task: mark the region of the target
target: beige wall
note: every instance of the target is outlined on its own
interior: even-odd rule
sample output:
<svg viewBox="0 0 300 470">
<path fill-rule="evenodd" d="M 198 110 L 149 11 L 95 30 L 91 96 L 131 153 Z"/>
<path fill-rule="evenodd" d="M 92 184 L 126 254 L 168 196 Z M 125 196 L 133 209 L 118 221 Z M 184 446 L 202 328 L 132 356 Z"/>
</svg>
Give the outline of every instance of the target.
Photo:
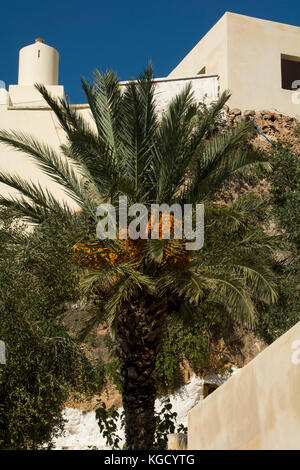
<svg viewBox="0 0 300 470">
<path fill-rule="evenodd" d="M 206 74 L 217 74 L 220 78 L 220 85 L 221 89 L 225 89 L 228 87 L 227 76 L 228 67 L 227 62 L 227 17 L 225 14 L 202 39 L 189 53 L 168 76 L 168 78 L 172 78 L 194 76 L 198 74 L 205 65 L 206 70 Z"/>
<path fill-rule="evenodd" d="M 300 322 L 282 336 L 193 409 L 189 412 L 188 429 L 188 450 L 194 450 L 200 449 L 207 450 L 227 449 L 225 450 L 244 449 L 300 449 Z"/>
<path fill-rule="evenodd" d="M 48 109 L 33 110 L 27 109 L 8 110 L 0 108 L 0 129 L 21 131 L 34 136 L 40 141 L 46 143 L 58 151 L 59 146 L 64 140 L 64 134 L 55 118 L 54 113 Z M 0 171 L 6 172 L 19 175 L 23 178 L 32 180 L 35 183 L 40 183 L 43 187 L 47 187 L 60 200 L 69 200 L 63 191 L 45 175 L 40 171 L 30 158 L 26 155 L 9 148 L 3 144 L 0 144 Z M 16 192 L 12 190 L 6 185 L 0 184 L 0 194 L 7 196 L 11 194 L 16 196 Z M 76 204 L 71 204 L 74 208 Z"/>
<path fill-rule="evenodd" d="M 189 82 L 191 84 L 194 95 L 194 99 L 198 102 L 204 102 L 209 104 L 218 99 L 219 93 L 219 83 L 217 75 L 207 75 L 193 76 L 182 78 L 173 77 L 154 79 L 155 89 L 154 96 L 158 113 L 163 112 L 166 108 L 169 102 L 182 92 Z M 127 82 L 121 82 L 121 87 L 126 87 Z"/>
<path fill-rule="evenodd" d="M 13 107 L 14 109 L 23 108 L 27 109 L 30 108 L 32 109 L 42 107 L 46 107 L 47 103 L 37 89 L 32 85 L 9 85 L 9 107 Z M 65 98 L 64 90 L 64 86 L 51 86 L 47 85 L 46 87 L 49 93 L 54 97 L 59 98 Z"/>
<path fill-rule="evenodd" d="M 293 91 L 281 89 L 281 54 L 286 55 L 300 57 L 300 28 L 292 26 L 245 16 L 227 12 L 201 40 L 170 74 L 169 77 L 196 75 L 206 64 L 206 72 L 210 74 L 218 74 L 220 78 L 220 90 L 230 89 L 232 96 L 229 102 L 230 108 L 253 109 L 259 111 L 265 109 L 277 111 L 281 113 L 300 117 L 300 104 L 293 104 L 292 99 Z"/>
<path fill-rule="evenodd" d="M 253 108 L 259 110 L 267 109 L 294 116 L 300 113 L 300 105 L 293 104 L 292 99 L 293 91 L 281 89 L 281 54 L 300 57 L 300 28 L 278 23 L 230 13 L 227 17 L 228 29 L 228 88 L 233 92 L 229 106 L 244 109 Z"/>
</svg>

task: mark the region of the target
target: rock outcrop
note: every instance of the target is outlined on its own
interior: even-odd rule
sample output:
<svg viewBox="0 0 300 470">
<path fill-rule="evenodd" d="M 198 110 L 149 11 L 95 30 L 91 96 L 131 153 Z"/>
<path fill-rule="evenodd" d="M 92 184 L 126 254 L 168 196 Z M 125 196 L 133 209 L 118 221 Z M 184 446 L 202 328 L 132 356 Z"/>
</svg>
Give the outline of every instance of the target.
<svg viewBox="0 0 300 470">
<path fill-rule="evenodd" d="M 280 141 L 291 143 L 291 150 L 296 153 L 299 153 L 300 141 L 300 136 L 295 135 L 295 131 L 300 125 L 300 123 L 298 119 L 275 112 L 267 110 L 263 110 L 258 112 L 254 110 L 246 110 L 242 113 L 241 109 L 227 109 L 227 122 L 229 125 L 233 125 L 241 120 L 242 115 L 245 117 L 250 118 L 264 133 L 272 142 Z M 262 148 L 266 150 L 270 148 L 270 143 L 260 134 L 257 138 L 257 144 Z"/>
</svg>

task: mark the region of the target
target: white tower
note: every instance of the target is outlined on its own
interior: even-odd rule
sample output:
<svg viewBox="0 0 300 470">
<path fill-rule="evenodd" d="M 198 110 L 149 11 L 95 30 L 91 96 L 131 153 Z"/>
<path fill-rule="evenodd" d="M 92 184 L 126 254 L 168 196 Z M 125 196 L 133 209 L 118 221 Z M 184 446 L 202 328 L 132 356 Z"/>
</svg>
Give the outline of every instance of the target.
<svg viewBox="0 0 300 470">
<path fill-rule="evenodd" d="M 34 43 L 21 49 L 19 53 L 19 72 L 18 85 L 33 85 L 36 83 L 47 85 L 58 85 L 59 59 L 59 54 L 57 50 L 45 44 L 43 39 L 37 38 Z"/>
<path fill-rule="evenodd" d="M 34 84 L 41 84 L 45 86 L 50 94 L 55 98 L 65 98 L 64 90 L 63 86 L 58 85 L 59 63 L 59 54 L 57 50 L 52 47 L 45 44 L 43 39 L 37 38 L 35 43 L 22 48 L 19 53 L 19 70 L 18 85 L 9 85 L 9 97 L 8 102 L 10 107 L 15 108 L 30 109 L 34 107 L 46 107 L 48 106 L 39 91 L 35 88 Z"/>
</svg>

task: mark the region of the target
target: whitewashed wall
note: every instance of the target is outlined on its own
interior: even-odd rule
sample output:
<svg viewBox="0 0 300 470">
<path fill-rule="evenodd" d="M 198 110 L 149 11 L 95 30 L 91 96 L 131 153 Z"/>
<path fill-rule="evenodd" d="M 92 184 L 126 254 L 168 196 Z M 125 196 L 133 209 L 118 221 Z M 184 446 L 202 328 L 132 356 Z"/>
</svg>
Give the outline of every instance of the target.
<svg viewBox="0 0 300 470">
<path fill-rule="evenodd" d="M 95 447 L 100 450 L 107 449 L 105 439 L 100 433 L 99 428 L 94 411 L 86 412 L 72 408 L 68 408 L 64 410 L 64 416 L 66 420 L 65 430 L 63 434 L 54 440 L 54 448 L 57 450 L 85 450 Z M 178 389 L 176 392 L 169 396 L 172 406 L 172 411 L 177 412 L 177 426 L 181 424 L 187 426 L 189 411 L 197 405 L 204 397 L 204 384 L 212 384 L 221 385 L 232 375 L 240 370 L 235 368 L 229 373 L 222 375 L 211 374 L 202 378 L 194 375 L 190 382 Z M 125 441 L 124 429 L 120 429 L 120 422 L 119 420 L 117 433 L 122 440 L 120 444 L 121 448 Z M 157 399 L 155 403 L 156 410 L 159 411 L 163 405 L 161 400 Z M 119 408 L 119 413 L 123 410 Z"/>
<path fill-rule="evenodd" d="M 188 83 L 191 83 L 195 99 L 199 102 L 204 102 L 208 104 L 218 99 L 218 93 L 219 83 L 217 75 L 212 75 L 208 76 L 197 76 L 185 78 L 177 78 L 173 79 L 169 78 L 160 78 L 154 80 L 155 90 L 155 96 L 158 110 L 163 111 L 169 102 L 186 87 Z M 122 82 L 121 84 L 124 88 L 128 82 Z"/>
<path fill-rule="evenodd" d="M 9 93 L 2 89 L 0 99 L 0 129 L 21 131 L 34 136 L 58 151 L 60 145 L 65 142 L 65 135 L 54 114 L 48 106 L 38 101 L 37 91 L 32 87 L 14 86 L 9 88 Z M 204 101 L 208 104 L 218 99 L 218 76 L 213 76 L 200 76 L 181 79 L 168 79 L 164 78 L 155 80 L 156 93 L 155 94 L 158 110 L 163 111 L 170 100 L 183 90 L 187 83 L 191 82 L 196 100 L 200 102 Z M 59 187 L 38 169 L 31 159 L 26 155 L 9 148 L 3 144 L 0 144 L 0 171 L 16 174 L 40 184 L 45 187 L 60 200 L 68 202 L 71 207 L 76 207 Z M 75 105 L 76 109 L 91 123 L 91 115 L 88 105 Z M 6 196 L 14 195 L 17 193 L 4 185 L 0 183 L 0 193 Z M 64 96 L 63 86 L 50 88 L 55 91 L 56 95 Z M 127 82 L 122 82 L 121 86 L 125 87 Z"/>
</svg>

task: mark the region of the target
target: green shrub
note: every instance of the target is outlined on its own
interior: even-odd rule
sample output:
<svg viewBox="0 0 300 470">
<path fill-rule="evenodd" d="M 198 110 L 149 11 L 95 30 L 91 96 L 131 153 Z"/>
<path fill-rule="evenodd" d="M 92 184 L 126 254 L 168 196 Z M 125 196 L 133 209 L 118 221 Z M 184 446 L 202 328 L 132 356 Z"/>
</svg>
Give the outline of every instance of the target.
<svg viewBox="0 0 300 470">
<path fill-rule="evenodd" d="M 125 425 L 125 416 L 124 411 L 120 412 L 113 404 L 110 408 L 107 408 L 104 402 L 99 401 L 99 406 L 96 410 L 96 417 L 99 426 L 100 432 L 106 440 L 106 445 L 114 450 L 120 450 L 119 444 L 122 439 L 118 433 L 118 420 L 120 424 L 120 429 L 124 429 Z M 156 425 L 153 449 L 158 450 L 167 450 L 168 434 L 175 433 L 187 433 L 187 428 L 182 425 L 176 425 L 177 419 L 177 413 L 172 410 L 172 405 L 169 398 L 167 397 L 162 400 L 162 406 L 160 410 L 155 413 Z"/>
<path fill-rule="evenodd" d="M 279 298 L 276 304 L 267 309 L 261 306 L 256 331 L 266 342 L 271 343 L 293 326 L 300 320 L 300 161 L 299 156 L 293 155 L 288 144 L 279 143 L 273 148 L 272 158 L 273 172 L 267 177 L 270 185 L 269 218 L 275 222 L 277 231 L 281 234 L 279 247 L 280 251 L 281 263 L 276 266 Z"/>
<path fill-rule="evenodd" d="M 64 310 L 64 300 L 76 298 L 76 269 L 70 265 L 72 261 L 68 247 L 71 243 L 72 232 L 64 231 L 54 223 L 29 232 L 27 227 L 16 223 L 9 212 L 1 213 L 0 241 L 0 339 L 5 342 L 7 351 L 7 364 L 0 368 L 0 449 L 35 449 L 51 445 L 51 439 L 63 429 L 62 408 L 71 391 L 81 395 L 95 393 L 101 389 L 102 375 L 102 366 L 93 366 L 81 351 L 79 346 L 68 334 L 66 330 L 55 317 Z"/>
</svg>

